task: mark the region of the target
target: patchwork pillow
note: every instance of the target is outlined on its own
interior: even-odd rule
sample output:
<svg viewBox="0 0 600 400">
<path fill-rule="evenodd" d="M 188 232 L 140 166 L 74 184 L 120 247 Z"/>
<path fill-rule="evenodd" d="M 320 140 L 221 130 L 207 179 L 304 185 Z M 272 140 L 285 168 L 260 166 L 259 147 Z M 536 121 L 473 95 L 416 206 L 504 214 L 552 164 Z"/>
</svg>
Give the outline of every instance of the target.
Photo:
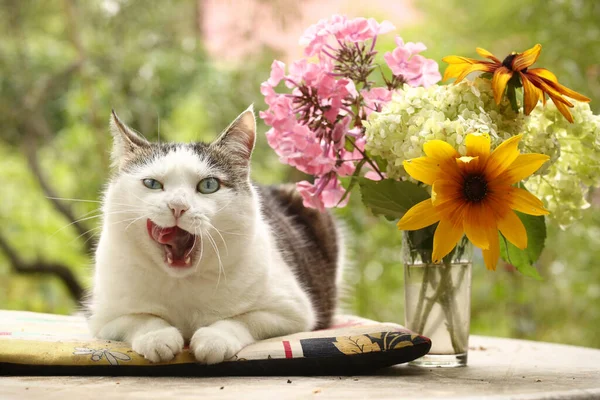
<svg viewBox="0 0 600 400">
<path fill-rule="evenodd" d="M 432 345 L 429 339 L 416 334 L 397 324 L 377 322 L 353 316 L 337 316 L 331 328 L 317 331 L 306 332 L 260 341 L 246 347 L 231 359 L 219 364 L 207 366 L 197 363 L 187 347 L 171 361 L 166 363 L 151 363 L 135 352 L 126 343 L 95 339 L 89 334 L 84 318 L 80 316 L 69 316 L 13 311 L 0 311 L 0 374 L 53 375 L 158 375 L 185 376 L 246 375 L 350 375 L 371 372 L 377 369 L 411 361 L 426 354 Z"/>
</svg>

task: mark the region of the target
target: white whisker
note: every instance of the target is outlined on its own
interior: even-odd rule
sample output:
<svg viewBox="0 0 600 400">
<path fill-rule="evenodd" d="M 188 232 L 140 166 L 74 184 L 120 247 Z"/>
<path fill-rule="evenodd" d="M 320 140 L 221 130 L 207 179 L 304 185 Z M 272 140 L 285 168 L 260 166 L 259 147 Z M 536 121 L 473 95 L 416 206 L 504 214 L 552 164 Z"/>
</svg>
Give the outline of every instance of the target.
<svg viewBox="0 0 600 400">
<path fill-rule="evenodd" d="M 219 235 L 223 243 L 226 250 L 226 254 L 229 255 L 229 253 L 228 249 L 227 244 L 222 235 L 219 231 L 214 225 L 207 221 L 206 222 L 208 225 L 209 223 L 210 228 L 214 229 L 218 235 Z"/>
<path fill-rule="evenodd" d="M 209 231 L 207 229 L 206 233 L 208 237 L 209 241 L 211 245 L 214 249 L 218 260 L 219 271 L 217 283 L 216 288 L 218 288 L 220 281 L 221 271 L 226 281 L 227 279 L 226 275 L 217 245 Z"/>
<path fill-rule="evenodd" d="M 105 225 L 101 225 L 96 227 L 92 228 L 81 234 L 69 242 L 68 244 L 72 243 L 86 234 L 94 231 L 101 230 L 104 226 Z M 107 225 L 108 227 L 133 220 L 137 219 L 135 218 L 125 218 L 127 219 L 119 220 Z M 84 243 L 84 244 L 88 242 L 94 236 L 91 236 L 91 237 L 87 239 Z"/>
<path fill-rule="evenodd" d="M 200 231 L 199 229 L 200 239 L 201 248 L 200 251 L 200 255 L 196 264 L 195 269 L 197 269 L 203 257 L 204 249 L 203 242 L 204 244 L 204 242 L 201 229 Z M 197 235 L 196 230 L 195 231 L 195 235 Z"/>
<path fill-rule="evenodd" d="M 68 227 L 80 222 L 90 220 L 101 217 L 103 214 L 101 213 L 97 215 L 80 218 L 68 224 L 67 224 L 60 228 L 51 235 L 49 237 L 53 237 L 60 232 Z"/>
<path fill-rule="evenodd" d="M 215 215 L 228 206 L 233 201 L 233 197 L 232 199 L 228 201 L 225 205 L 213 213 L 215 214 Z"/>
<path fill-rule="evenodd" d="M 151 205 L 149 206 L 153 206 L 155 205 L 139 197 L 133 193 L 129 193 L 137 199 L 141 201 L 146 204 Z"/>
<path fill-rule="evenodd" d="M 90 229 L 79 235 L 75 238 L 68 242 L 68 245 L 72 245 L 71 244 L 85 235 L 94 231 L 101 230 L 102 228 L 102 226 L 98 226 Z M 93 234 L 83 243 L 85 244 L 94 237 Z"/>
<path fill-rule="evenodd" d="M 98 200 L 82 199 L 69 198 L 53 197 L 46 196 L 47 199 L 51 199 L 63 201 L 81 202 L 84 203 L 93 203 L 100 204 L 104 202 Z M 113 201 L 111 204 L 131 207 L 132 205 L 131 204 L 123 203 L 118 203 Z M 100 211 L 100 208 L 95 209 Z"/>
<path fill-rule="evenodd" d="M 130 226 L 137 221 L 143 218 L 145 218 L 151 215 L 151 213 L 147 213 L 139 217 L 134 219 L 134 220 L 130 222 L 124 230 L 125 231 L 127 231 Z"/>
<path fill-rule="evenodd" d="M 100 203 L 102 202 L 97 200 L 81 199 L 68 198 L 54 197 L 46 196 L 47 199 L 59 200 L 64 201 L 72 201 L 90 203 Z"/>
<path fill-rule="evenodd" d="M 246 234 L 242 234 L 242 233 L 226 231 L 221 230 L 219 232 L 223 233 L 224 234 L 231 235 L 244 236 L 249 237 L 252 235 Z"/>
</svg>

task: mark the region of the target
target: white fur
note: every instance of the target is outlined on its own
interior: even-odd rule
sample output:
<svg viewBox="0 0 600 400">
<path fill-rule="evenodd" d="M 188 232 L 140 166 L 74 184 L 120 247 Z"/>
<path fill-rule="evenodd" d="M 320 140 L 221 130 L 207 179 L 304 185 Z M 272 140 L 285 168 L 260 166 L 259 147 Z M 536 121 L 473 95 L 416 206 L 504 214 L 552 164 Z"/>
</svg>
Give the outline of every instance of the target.
<svg viewBox="0 0 600 400">
<path fill-rule="evenodd" d="M 220 172 L 183 145 L 164 157 L 128 173 L 122 172 L 109 185 L 105 195 L 103 228 L 96 255 L 96 265 L 89 327 L 95 336 L 106 339 L 123 340 L 131 343 L 134 350 L 153 362 L 168 361 L 181 351 L 184 341 L 188 341 L 198 361 L 209 364 L 220 362 L 231 357 L 245 346 L 257 340 L 311 329 L 316 325 L 315 316 L 308 297 L 277 250 L 272 233 L 260 214 L 258 197 L 254 190 L 247 194 L 224 187 L 212 194 L 200 194 L 195 187 L 201 179 L 210 176 L 219 177 Z M 196 265 L 189 269 L 175 269 L 165 264 L 163 250 L 148 235 L 145 224 L 148 218 L 161 226 L 174 226 L 175 218 L 167 205 L 176 202 L 190 207 L 177 222 L 183 229 L 201 234 L 202 258 L 197 257 Z M 149 190 L 140 181 L 145 178 L 157 179 L 164 184 L 164 190 Z"/>
</svg>

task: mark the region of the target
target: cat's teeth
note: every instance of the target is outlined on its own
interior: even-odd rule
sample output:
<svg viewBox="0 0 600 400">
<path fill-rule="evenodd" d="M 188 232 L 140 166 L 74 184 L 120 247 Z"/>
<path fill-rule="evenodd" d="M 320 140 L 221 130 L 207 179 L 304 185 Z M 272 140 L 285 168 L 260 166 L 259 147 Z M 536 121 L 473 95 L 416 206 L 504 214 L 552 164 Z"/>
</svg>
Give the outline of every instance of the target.
<svg viewBox="0 0 600 400">
<path fill-rule="evenodd" d="M 173 263 L 173 259 L 171 255 L 167 255 L 167 261 L 170 265 L 171 264 Z"/>
<path fill-rule="evenodd" d="M 191 257 L 188 256 L 185 260 L 185 264 L 190 264 L 191 262 Z"/>
</svg>

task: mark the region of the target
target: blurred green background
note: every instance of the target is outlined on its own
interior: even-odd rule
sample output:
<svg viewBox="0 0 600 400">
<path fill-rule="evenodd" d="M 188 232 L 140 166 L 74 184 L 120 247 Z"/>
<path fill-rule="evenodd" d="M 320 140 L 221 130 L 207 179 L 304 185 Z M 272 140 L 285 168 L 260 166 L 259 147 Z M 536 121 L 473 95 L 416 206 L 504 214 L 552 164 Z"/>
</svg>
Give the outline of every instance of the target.
<svg viewBox="0 0 600 400">
<path fill-rule="evenodd" d="M 406 41 L 423 41 L 430 49 L 424 54 L 437 60 L 450 53 L 475 57 L 475 47 L 484 47 L 499 56 L 526 49 L 539 42 L 545 47 L 536 65 L 554 71 L 563 84 L 592 98 L 592 109 L 600 112 L 600 2 L 593 0 L 566 1 L 550 0 L 489 2 L 450 0 L 444 1 L 354 1 L 304 2 L 273 0 L 216 1 L 48 0 L 0 0 L 0 201 L 0 308 L 71 314 L 78 309 L 74 297 L 91 284 L 93 245 L 99 234 L 98 201 L 109 173 L 110 138 L 107 127 L 110 108 L 115 108 L 123 120 L 152 139 L 180 141 L 211 139 L 252 102 L 258 110 L 265 109 L 258 85 L 268 77 L 273 58 L 291 61 L 302 53 L 296 41 L 307 26 L 334 13 L 390 19 Z M 568 343 L 600 348 L 600 199 L 592 194 L 584 219 L 564 229 L 551 226 L 546 250 L 537 266 L 545 281 L 527 279 L 509 268 L 500 268 L 494 273 L 486 271 L 480 257 L 475 258 L 472 301 L 472 333 Z M 349 260 L 345 298 L 345 310 L 376 319 L 403 323 L 403 273 L 400 248 L 401 237 L 394 225 L 369 214 L 362 206 L 357 192 L 347 208 L 335 211 L 348 227 Z M 302 180 L 302 175 L 280 164 L 263 137 L 266 127 L 260 122 L 258 146 L 253 160 L 253 178 L 261 184 Z M 393 49 L 393 34 L 378 41 L 381 52 Z M 65 202 L 55 197 L 87 200 Z"/>
</svg>

